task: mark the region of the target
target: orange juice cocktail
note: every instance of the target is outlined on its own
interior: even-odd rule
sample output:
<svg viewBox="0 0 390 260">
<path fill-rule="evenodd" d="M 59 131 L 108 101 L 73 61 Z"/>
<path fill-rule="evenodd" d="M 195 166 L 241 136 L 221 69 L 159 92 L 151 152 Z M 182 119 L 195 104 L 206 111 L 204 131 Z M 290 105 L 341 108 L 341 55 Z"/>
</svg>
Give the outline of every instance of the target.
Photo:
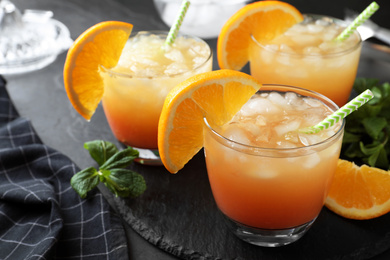
<svg viewBox="0 0 390 260">
<path fill-rule="evenodd" d="M 112 131 L 117 139 L 121 142 L 136 148 L 157 149 L 157 131 L 159 118 L 166 95 L 177 84 L 196 74 L 212 70 L 212 52 L 207 43 L 196 37 L 179 35 L 171 46 L 165 49 L 163 48 L 168 32 L 140 32 L 127 42 L 117 66 L 109 70 L 103 68 L 101 74 L 104 80 L 105 92 L 102 100 L 104 111 Z"/>
<path fill-rule="evenodd" d="M 338 161 L 342 142 L 344 122 L 340 122 L 330 128 L 315 134 L 300 133 L 299 129 L 317 124 L 339 108 L 332 101 L 322 95 L 305 89 L 276 85 L 264 85 L 260 91 L 249 100 L 230 122 L 222 126 L 213 126 L 205 120 L 205 131 L 204 146 L 208 175 L 213 194 L 218 207 L 225 216 L 234 233 L 245 241 L 262 246 L 280 246 L 296 241 L 306 232 L 319 214 L 324 204 Z"/>
<path fill-rule="evenodd" d="M 315 15 L 305 15 L 304 21 L 293 26 L 282 35 L 268 42 L 259 43 L 253 36 L 250 51 L 250 70 L 252 75 L 263 83 L 270 84 L 280 84 L 291 85 L 308 89 L 313 90 L 326 96 L 332 100 L 340 107 L 346 103 L 350 95 L 357 72 L 361 49 L 361 38 L 357 32 L 351 35 L 348 39 L 341 42 L 335 42 L 334 39 L 344 30 L 346 26 L 342 21 L 333 18 Z"/>
</svg>

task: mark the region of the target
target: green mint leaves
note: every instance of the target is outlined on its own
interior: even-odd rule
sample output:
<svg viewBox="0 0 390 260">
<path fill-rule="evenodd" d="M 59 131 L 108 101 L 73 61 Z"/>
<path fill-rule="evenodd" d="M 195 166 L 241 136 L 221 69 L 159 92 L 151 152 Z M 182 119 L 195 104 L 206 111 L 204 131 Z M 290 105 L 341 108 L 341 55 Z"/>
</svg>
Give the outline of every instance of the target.
<svg viewBox="0 0 390 260">
<path fill-rule="evenodd" d="M 75 174 L 71 179 L 71 185 L 75 191 L 79 194 L 81 198 L 85 198 L 88 192 L 96 187 L 100 182 L 104 183 L 107 188 L 117 196 L 124 197 L 136 197 L 142 194 L 146 189 L 146 184 L 144 179 L 140 174 L 125 168 L 131 164 L 139 155 L 138 151 L 130 147 L 123 150 L 119 151 L 115 145 L 106 141 L 96 140 L 84 144 L 84 148 L 88 150 L 91 157 L 99 164 L 99 171 L 93 167 L 87 168 Z"/>
<path fill-rule="evenodd" d="M 360 164 L 364 163 L 370 166 L 380 168 L 385 170 L 389 170 L 389 166 L 390 145 L 389 141 L 390 121 L 390 83 L 379 84 L 378 79 L 359 78 L 355 80 L 354 89 L 358 95 L 367 89 L 370 89 L 374 95 L 373 99 L 346 118 L 345 134 L 344 134 L 341 158 L 352 160 Z"/>
<path fill-rule="evenodd" d="M 91 157 L 97 162 L 99 166 L 103 164 L 107 161 L 107 159 L 111 157 L 118 152 L 118 151 L 117 147 L 113 144 L 112 143 L 100 140 L 98 140 L 94 141 L 88 142 L 84 144 L 84 148 L 89 151 Z"/>
</svg>

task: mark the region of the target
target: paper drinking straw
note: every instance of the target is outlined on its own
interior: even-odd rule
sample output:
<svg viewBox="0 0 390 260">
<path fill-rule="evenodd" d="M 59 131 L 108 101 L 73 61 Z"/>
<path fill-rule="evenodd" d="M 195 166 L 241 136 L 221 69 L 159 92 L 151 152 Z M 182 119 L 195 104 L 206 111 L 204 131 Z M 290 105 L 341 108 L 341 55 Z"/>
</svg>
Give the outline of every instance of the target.
<svg viewBox="0 0 390 260">
<path fill-rule="evenodd" d="M 179 31 L 179 29 L 183 21 L 185 15 L 187 11 L 190 4 L 190 1 L 188 0 L 183 0 L 180 10 L 180 11 L 177 16 L 175 22 L 172 26 L 169 32 L 166 40 L 164 45 L 165 47 L 172 46 L 170 45 L 174 42 Z"/>
<path fill-rule="evenodd" d="M 310 134 L 318 133 L 320 131 L 328 128 L 332 126 L 336 123 L 343 119 L 354 111 L 356 110 L 366 103 L 374 97 L 373 93 L 368 89 L 362 93 L 335 112 L 319 123 L 317 125 L 302 129 L 298 130 L 300 132 Z"/>
<path fill-rule="evenodd" d="M 347 39 L 357 28 L 358 27 L 371 17 L 379 8 L 379 6 L 376 2 L 372 2 L 361 14 L 357 16 L 354 20 L 340 35 L 336 37 L 335 41 L 343 41 Z"/>
</svg>

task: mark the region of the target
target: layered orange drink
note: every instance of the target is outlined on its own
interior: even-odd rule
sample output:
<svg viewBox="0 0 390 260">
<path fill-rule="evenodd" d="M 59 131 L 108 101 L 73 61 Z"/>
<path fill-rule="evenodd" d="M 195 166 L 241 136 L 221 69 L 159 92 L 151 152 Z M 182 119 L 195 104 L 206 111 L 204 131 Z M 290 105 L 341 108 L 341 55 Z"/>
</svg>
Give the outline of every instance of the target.
<svg viewBox="0 0 390 260">
<path fill-rule="evenodd" d="M 324 204 L 339 158 L 343 134 L 343 121 L 316 134 L 302 133 L 300 129 L 319 123 L 338 108 L 332 101 L 317 93 L 299 88 L 276 85 L 264 85 L 227 124 L 217 126 L 205 120 L 204 148 L 208 174 L 214 198 L 219 208 L 228 218 L 234 232 L 241 238 L 253 244 L 265 246 L 279 246 L 293 242 L 303 235 L 319 214 Z"/>
<path fill-rule="evenodd" d="M 361 49 L 361 39 L 358 33 L 354 32 L 350 37 L 342 41 L 336 41 L 335 38 L 345 29 L 346 24 L 339 20 L 333 18 L 317 15 L 305 15 L 303 22 L 297 23 L 281 35 L 270 40 L 262 39 L 259 41 L 252 35 L 252 42 L 249 52 L 251 76 L 252 75 L 263 83 L 274 84 L 284 84 L 291 85 L 313 90 L 322 94 L 328 97 L 341 107 L 348 101 L 357 72 Z"/>
<path fill-rule="evenodd" d="M 124 144 L 138 148 L 157 149 L 157 127 L 164 100 L 168 92 L 179 83 L 196 74 L 212 70 L 212 53 L 208 44 L 199 38 L 182 35 L 177 36 L 172 46 L 163 46 L 167 36 L 167 32 L 140 32 L 129 39 L 123 50 L 117 66 L 111 69 L 102 68 L 101 72 L 104 82 L 103 108 L 112 131 L 117 139 Z"/>
</svg>

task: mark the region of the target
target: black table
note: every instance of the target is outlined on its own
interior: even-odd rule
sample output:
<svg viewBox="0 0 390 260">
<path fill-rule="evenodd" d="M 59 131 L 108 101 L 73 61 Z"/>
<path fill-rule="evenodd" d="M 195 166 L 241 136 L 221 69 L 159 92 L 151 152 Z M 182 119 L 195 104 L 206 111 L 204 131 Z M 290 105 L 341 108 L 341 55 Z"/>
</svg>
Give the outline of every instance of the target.
<svg viewBox="0 0 390 260">
<path fill-rule="evenodd" d="M 5 76 L 8 83 L 7 88 L 14 103 L 21 116 L 30 119 L 42 140 L 46 144 L 70 157 L 81 169 L 95 164 L 88 154 L 81 145 L 88 140 L 103 139 L 118 144 L 109 128 L 101 106 L 98 107 L 97 111 L 90 122 L 86 122 L 73 108 L 67 98 L 64 90 L 62 72 L 66 54 L 62 53 L 53 64 L 39 71 L 15 76 Z M 162 22 L 158 16 L 151 0 L 27 0 L 12 0 L 19 9 L 48 9 L 54 11 L 54 18 L 64 23 L 69 29 L 73 40 L 87 28 L 101 21 L 108 20 L 120 20 L 132 23 L 135 30 L 169 29 Z M 315 1 L 292 0 L 286 1 L 294 5 L 303 13 L 318 13 L 325 14 L 343 19 L 345 7 L 358 11 L 362 10 L 372 2 L 368 0 L 341 0 Z M 374 77 L 379 79 L 383 82 L 390 82 L 390 53 L 381 52 L 374 49 L 370 43 L 365 42 L 358 71 L 358 77 Z M 124 218 L 124 225 L 127 231 L 129 246 L 129 259 L 177 259 L 177 257 L 160 249 L 139 236 L 128 224 Z M 378 0 L 377 2 L 382 8 L 372 17 L 373 21 L 384 27 L 390 28 L 390 21 L 388 17 L 390 10 L 390 2 L 386 0 Z M 118 210 L 119 202 L 103 187 L 99 187 L 112 206 Z M 207 41 L 215 51 L 216 39 L 212 39 Z M 390 259 L 390 251 L 376 258 Z M 215 55 L 214 57 L 214 69 L 218 69 Z M 156 172 L 164 172 L 164 169 L 157 168 Z M 195 161 L 202 163 L 201 158 Z"/>
</svg>

